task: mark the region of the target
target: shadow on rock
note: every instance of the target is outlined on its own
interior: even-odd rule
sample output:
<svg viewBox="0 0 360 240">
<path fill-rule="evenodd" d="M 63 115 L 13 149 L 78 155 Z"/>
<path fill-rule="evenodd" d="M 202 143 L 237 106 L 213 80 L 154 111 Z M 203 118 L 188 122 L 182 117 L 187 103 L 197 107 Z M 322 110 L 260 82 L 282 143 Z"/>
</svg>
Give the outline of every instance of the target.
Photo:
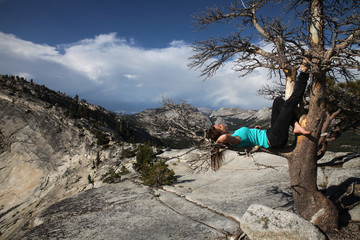
<svg viewBox="0 0 360 240">
<path fill-rule="evenodd" d="M 360 153 L 348 153 L 341 156 L 336 157 L 331 160 L 327 162 L 321 163 L 318 164 L 318 167 L 341 167 L 344 163 L 356 158 L 360 157 Z"/>
</svg>

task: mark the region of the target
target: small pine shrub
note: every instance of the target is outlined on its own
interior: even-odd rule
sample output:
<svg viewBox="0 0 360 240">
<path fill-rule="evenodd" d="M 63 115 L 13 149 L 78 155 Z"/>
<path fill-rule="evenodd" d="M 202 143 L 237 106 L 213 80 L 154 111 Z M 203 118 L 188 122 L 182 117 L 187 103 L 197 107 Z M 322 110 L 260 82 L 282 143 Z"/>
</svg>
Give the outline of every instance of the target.
<svg viewBox="0 0 360 240">
<path fill-rule="evenodd" d="M 124 158 L 130 158 L 136 156 L 136 152 L 134 150 L 130 150 L 126 149 L 122 151 L 121 156 L 122 160 Z"/>
<path fill-rule="evenodd" d="M 108 172 L 104 174 L 101 178 L 104 183 L 117 183 L 121 182 L 121 177 L 122 173 L 121 172 L 117 172 L 117 174 L 114 169 L 115 168 L 110 168 Z"/>
<path fill-rule="evenodd" d="M 120 171 L 121 176 L 122 175 L 125 175 L 131 172 L 124 166 L 123 165 Z"/>
<path fill-rule="evenodd" d="M 143 168 L 150 165 L 153 165 L 155 159 L 155 155 L 152 148 L 151 148 L 150 144 L 146 144 L 142 146 L 140 146 L 140 147 L 137 154 L 136 155 L 136 161 L 133 165 L 133 167 L 136 171 L 140 172 L 142 169 Z"/>
<path fill-rule="evenodd" d="M 141 176 L 140 178 L 143 182 L 146 185 L 154 187 L 159 187 L 163 185 L 171 185 L 177 182 L 177 180 L 175 177 L 175 173 L 173 170 L 169 169 L 167 164 L 162 161 L 158 161 L 153 165 L 144 167 L 140 172 Z"/>
<path fill-rule="evenodd" d="M 87 108 L 81 105 L 78 105 L 78 107 L 76 115 L 78 118 L 87 118 L 88 115 Z"/>
<path fill-rule="evenodd" d="M 86 136 L 85 133 L 84 129 L 80 126 L 79 129 L 80 127 L 79 133 L 79 137 L 82 138 Z"/>
<path fill-rule="evenodd" d="M 150 144 L 146 144 L 141 146 L 136 156 L 136 161 L 133 165 L 134 169 L 140 173 L 140 178 L 144 184 L 150 186 L 155 187 L 159 187 L 163 185 L 170 185 L 176 183 L 175 172 L 167 167 L 169 166 L 162 161 L 156 161 L 156 158 L 152 148 L 151 148 Z"/>
<path fill-rule="evenodd" d="M 89 174 L 88 176 L 88 183 L 94 185 L 94 178 L 93 180 Z"/>
<path fill-rule="evenodd" d="M 102 161 L 101 160 L 100 153 L 98 150 L 97 155 L 95 160 L 93 160 L 93 164 L 92 169 L 94 169 L 98 167 L 101 163 Z"/>
<path fill-rule="evenodd" d="M 97 139 L 97 145 L 99 145 L 99 146 L 108 144 L 110 141 L 104 133 L 100 131 L 96 131 L 95 134 L 95 135 Z"/>
</svg>

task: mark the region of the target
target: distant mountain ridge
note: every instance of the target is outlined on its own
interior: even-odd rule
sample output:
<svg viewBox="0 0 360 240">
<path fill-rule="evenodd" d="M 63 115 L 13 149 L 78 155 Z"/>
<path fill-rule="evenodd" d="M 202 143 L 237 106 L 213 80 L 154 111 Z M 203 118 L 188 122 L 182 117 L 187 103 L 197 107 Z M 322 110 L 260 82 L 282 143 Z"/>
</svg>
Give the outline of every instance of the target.
<svg viewBox="0 0 360 240">
<path fill-rule="evenodd" d="M 241 127 L 247 127 L 252 128 L 258 125 L 262 126 L 265 129 L 270 127 L 271 112 L 271 108 L 263 108 L 259 110 L 249 110 L 233 107 L 235 108 L 221 108 L 218 110 L 213 111 L 209 117 L 212 122 L 215 123 L 224 121 L 228 126 L 230 131 L 234 131 Z"/>
<path fill-rule="evenodd" d="M 252 127 L 259 124 L 268 125 L 269 119 L 269 109 L 262 109 L 258 111 L 235 108 L 221 108 L 217 110 L 211 110 L 203 108 L 197 108 L 189 104 L 185 104 L 180 114 L 172 109 L 162 107 L 155 109 L 150 109 L 134 114 L 122 115 L 118 115 L 107 110 L 99 106 L 93 105 L 84 100 L 79 100 L 78 95 L 73 98 L 68 96 L 60 92 L 56 92 L 43 85 L 37 85 L 31 80 L 30 82 L 20 77 L 14 76 L 0 75 L 0 85 L 2 89 L 2 98 L 5 99 L 9 96 L 24 97 L 28 96 L 34 99 L 46 102 L 49 108 L 53 106 L 63 108 L 67 117 L 78 119 L 79 123 L 84 124 L 96 131 L 100 132 L 105 131 L 107 136 L 105 141 L 122 141 L 145 142 L 149 140 L 156 144 L 179 148 L 186 147 L 202 139 L 206 130 L 219 119 L 224 119 L 231 129 L 236 129 L 242 126 Z M 195 134 L 189 134 L 184 127 L 185 123 Z"/>
<path fill-rule="evenodd" d="M 181 107 L 175 106 L 171 108 L 164 106 L 154 109 L 149 109 L 133 115 L 129 116 L 139 126 L 140 126 L 153 136 L 161 140 L 164 144 L 173 148 L 186 148 L 201 141 L 204 136 L 205 130 L 211 126 L 211 122 L 210 119 L 195 107 L 188 104 L 183 104 Z"/>
<path fill-rule="evenodd" d="M 189 147 L 197 142 L 203 140 L 206 131 L 212 124 L 216 124 L 222 122 L 228 125 L 231 132 L 243 126 L 250 127 L 254 127 L 261 124 L 264 128 L 269 127 L 270 123 L 271 109 L 267 108 L 261 109 L 257 111 L 253 110 L 247 110 L 239 108 L 221 108 L 218 110 L 212 110 L 194 107 L 188 104 L 184 104 L 182 108 L 182 113 L 177 112 L 176 110 L 164 107 L 153 109 L 148 109 L 139 113 L 129 116 L 139 126 L 147 131 L 153 136 L 160 139 L 164 143 L 174 148 L 184 148 Z M 189 134 L 193 132 L 196 134 Z"/>
</svg>

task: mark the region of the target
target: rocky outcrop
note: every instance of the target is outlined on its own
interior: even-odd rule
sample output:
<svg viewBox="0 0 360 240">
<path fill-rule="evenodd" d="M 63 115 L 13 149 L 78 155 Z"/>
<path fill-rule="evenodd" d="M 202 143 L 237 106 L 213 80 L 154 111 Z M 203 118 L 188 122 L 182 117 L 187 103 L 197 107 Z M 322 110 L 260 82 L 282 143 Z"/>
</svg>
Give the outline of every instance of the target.
<svg viewBox="0 0 360 240">
<path fill-rule="evenodd" d="M 295 240 L 300 240 L 304 239 L 311 240 L 326 240 L 325 236 L 321 233 L 319 229 L 309 222 L 295 214 L 287 211 L 274 210 L 262 205 L 252 204 L 242 217 L 240 224 L 242 229 L 250 239 L 259 239 L 276 240 L 280 239 Z"/>
<path fill-rule="evenodd" d="M 291 209 L 291 198 L 284 197 L 281 193 L 289 191 L 288 180 L 286 169 L 286 160 L 275 156 L 267 159 L 262 158 L 268 154 L 260 153 L 256 160 L 273 166 L 279 171 L 268 169 L 259 170 L 249 158 L 240 156 L 235 152 L 228 152 L 225 165 L 217 172 L 190 173 L 186 161 L 197 152 L 184 155 L 187 150 L 174 150 L 165 152 L 160 156 L 167 158 L 183 155 L 166 162 L 177 173 L 178 183 L 173 186 L 165 186 L 161 189 L 153 190 L 135 183 L 138 181 L 128 176 L 125 181 L 111 185 L 106 184 L 98 188 L 85 191 L 78 195 L 55 204 L 51 206 L 38 217 L 34 223 L 39 224 L 26 234 L 24 239 L 32 239 L 38 236 L 46 236 L 50 238 L 69 238 L 86 239 L 90 237 L 97 239 L 221 239 L 235 236 L 241 232 L 239 222 L 249 205 L 255 202 L 282 209 Z"/>
<path fill-rule="evenodd" d="M 360 153 L 327 152 L 324 158 L 323 158 L 318 162 L 317 181 L 320 190 L 325 191 L 327 196 L 337 204 L 339 208 L 348 209 L 340 215 L 341 221 L 345 222 L 350 220 L 354 222 L 360 222 L 360 206 L 359 202 L 360 196 Z"/>
<path fill-rule="evenodd" d="M 23 239 L 35 239 L 42 235 L 52 239 L 142 239 L 186 239 L 190 240 L 199 239 L 220 239 L 223 235 L 215 229 L 211 228 L 210 225 L 220 228 L 224 226 L 228 230 L 235 230 L 239 227 L 235 222 L 222 216 L 192 204 L 192 206 L 186 206 L 189 216 L 180 212 L 178 213 L 173 209 L 162 203 L 158 198 L 164 198 L 167 194 L 156 195 L 148 188 L 134 183 L 130 181 L 126 180 L 119 184 L 106 185 L 100 188 L 88 190 L 72 198 L 67 199 L 51 206 L 40 216 L 35 220 L 39 225 L 26 234 Z M 177 203 L 181 203 L 181 198 L 176 197 Z M 207 224 L 201 221 L 207 221 Z"/>
<path fill-rule="evenodd" d="M 1 117 L 1 130 L 6 147 L 0 155 L 1 182 L 0 195 L 1 212 L 2 220 L 1 228 L 2 236 L 11 236 L 18 233 L 19 229 L 25 227 L 24 224 L 35 215 L 50 204 L 84 190 L 88 186 L 87 177 L 90 173 L 92 157 L 94 160 L 96 152 L 92 151 L 89 143 L 95 140 L 88 136 L 81 139 L 77 136 L 81 133 L 75 126 L 66 122 L 58 121 L 55 109 L 46 114 L 27 109 L 17 108 L 6 115 Z M 37 119 L 32 121 L 24 121 L 23 117 L 31 118 Z M 1 104 L 2 109 L 6 109 L 3 104 Z"/>
<path fill-rule="evenodd" d="M 121 136 L 122 131 L 131 133 L 134 140 L 145 141 L 153 138 L 141 129 L 132 127 L 129 123 L 118 118 L 113 114 L 103 109 L 65 96 L 19 78 L 0 76 L 0 184 L 0 239 L 7 239 L 11 238 L 16 239 L 32 227 L 34 217 L 51 204 L 93 187 L 91 183 L 107 171 L 110 165 L 115 167 L 121 165 L 121 155 L 123 150 L 132 146 L 122 141 L 128 138 L 125 134 Z"/>
<path fill-rule="evenodd" d="M 196 151 L 186 154 L 187 149 L 167 151 L 159 156 L 170 159 L 166 163 L 176 172 L 178 180 L 177 184 L 159 189 L 153 189 L 140 185 L 132 173 L 126 176 L 122 182 L 115 184 L 104 184 L 95 189 L 89 189 L 77 195 L 54 204 L 40 214 L 34 221 L 34 227 L 25 235 L 24 239 L 33 239 L 39 236 L 44 236 L 48 238 L 67 239 L 71 238 L 84 239 L 143 239 L 230 239 L 240 235 L 244 232 L 248 234 L 247 239 L 255 239 L 262 234 L 273 234 L 277 232 L 282 236 L 291 236 L 289 232 L 298 232 L 298 237 L 305 239 L 324 239 L 323 235 L 318 232 L 313 224 L 300 218 L 295 213 L 288 176 L 287 159 L 265 153 L 254 153 L 253 159 L 239 155 L 232 151 L 227 152 L 223 166 L 218 172 L 210 172 L 192 173 L 188 165 L 188 160 L 193 159 L 201 152 Z M 340 229 L 341 236 L 327 236 L 330 240 L 341 239 L 356 239 L 358 232 L 344 232 Z M 266 211 L 254 213 L 259 219 L 247 220 L 251 216 L 249 209 L 253 204 L 262 205 Z M 330 164 L 333 159 L 330 153 L 326 162 Z M 249 229 L 252 222 L 257 228 L 251 227 L 252 234 Z M 356 162 L 358 158 L 352 158 L 349 162 Z M 324 167 L 332 170 L 332 166 Z M 263 228 L 266 221 L 267 228 Z"/>
</svg>

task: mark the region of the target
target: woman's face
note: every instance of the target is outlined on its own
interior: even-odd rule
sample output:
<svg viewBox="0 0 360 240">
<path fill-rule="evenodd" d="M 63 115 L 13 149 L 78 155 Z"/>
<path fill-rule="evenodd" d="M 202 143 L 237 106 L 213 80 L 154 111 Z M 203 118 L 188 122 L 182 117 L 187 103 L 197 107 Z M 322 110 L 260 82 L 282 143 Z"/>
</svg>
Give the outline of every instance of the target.
<svg viewBox="0 0 360 240">
<path fill-rule="evenodd" d="M 228 132 L 228 127 L 225 125 L 221 124 L 217 125 L 218 124 L 214 125 L 215 129 L 219 130 L 224 134 Z"/>
</svg>

